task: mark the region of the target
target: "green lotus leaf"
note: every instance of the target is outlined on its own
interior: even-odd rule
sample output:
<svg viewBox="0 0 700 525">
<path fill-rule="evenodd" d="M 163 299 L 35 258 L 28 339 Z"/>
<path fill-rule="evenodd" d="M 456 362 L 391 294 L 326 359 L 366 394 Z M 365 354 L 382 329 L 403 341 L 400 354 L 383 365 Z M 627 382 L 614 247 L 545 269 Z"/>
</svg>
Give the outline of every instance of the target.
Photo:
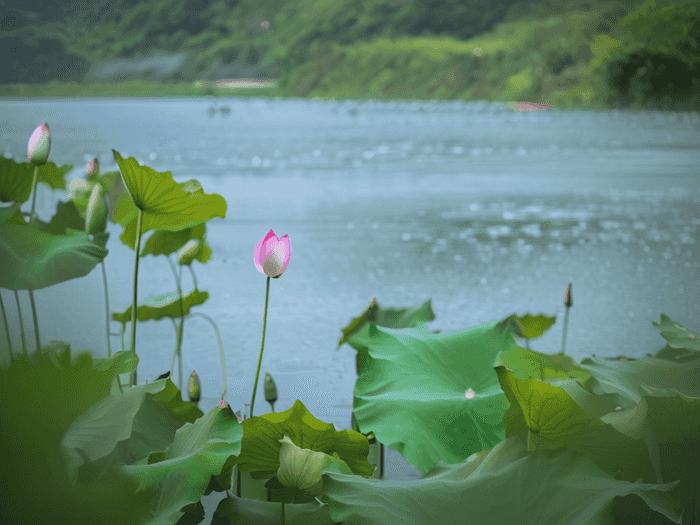
<svg viewBox="0 0 700 525">
<path fill-rule="evenodd" d="M 165 523 L 175 523 L 186 513 L 182 509 L 199 501 L 209 487 L 212 477 L 219 476 L 225 470 L 230 488 L 232 467 L 235 463 L 235 457 L 240 453 L 243 430 L 235 415 L 228 406 L 215 408 L 192 424 L 188 422 L 177 430 L 174 441 L 164 452 L 152 452 L 148 457 L 133 464 L 118 466 L 120 471 L 138 480 L 141 488 L 153 490 L 159 495 L 152 500 L 150 524 Z"/>
<path fill-rule="evenodd" d="M 3 499 L 13 505 L 3 505 L 3 518 L 9 523 L 70 523 L 80 525 L 142 523 L 153 495 L 148 493 L 137 494 L 138 484 L 111 467 L 104 469 L 99 478 L 71 483 L 61 445 L 64 434 L 74 420 L 94 405 L 109 397 L 116 375 L 116 363 L 105 370 L 94 369 L 90 354 L 81 354 L 72 359 L 69 345 L 55 341 L 37 353 L 31 354 L 29 361 L 22 355 L 16 357 L 7 370 L 0 370 L 0 394 L 3 422 L 8 424 L 0 425 L 0 445 L 3 477 L 11 481 L 3 484 Z M 39 504 L 36 498 L 28 497 L 31 493 L 41 495 Z M 116 516 L 114 508 L 120 509 Z"/>
<path fill-rule="evenodd" d="M 20 163 L 0 156 L 0 202 L 16 202 L 20 204 L 29 200 L 31 194 L 35 166 L 31 163 L 27 162 Z M 37 185 L 42 182 L 52 190 L 64 188 L 64 176 L 72 169 L 73 165 L 63 165 L 59 167 L 53 162 L 49 161 L 39 167 L 38 172 Z"/>
<path fill-rule="evenodd" d="M 490 451 L 469 457 L 460 463 L 449 465 L 441 462 L 423 478 L 415 481 L 375 480 L 341 474 L 334 465 L 327 466 L 323 476 L 323 498 L 327 503 L 332 520 L 350 525 L 392 525 L 419 524 L 462 525 L 469 522 L 485 525 L 520 524 L 577 525 L 612 522 L 613 500 L 634 493 L 645 502 L 646 506 L 634 505 L 633 516 L 642 518 L 639 523 L 659 523 L 660 514 L 679 524 L 683 508 L 679 500 L 680 487 L 677 481 L 659 485 L 617 480 L 600 469 L 589 457 L 571 450 L 528 452 L 518 438 L 512 437 L 499 443 Z"/>
<path fill-rule="evenodd" d="M 497 329 L 498 322 L 488 322 L 468 330 L 435 335 L 423 326 L 398 330 L 370 324 L 368 337 L 360 343 L 366 345 L 371 358 L 356 381 L 353 412 L 362 433 L 373 431 L 378 440 L 402 454 L 407 461 L 426 474 L 438 461 L 458 463 L 473 453 L 491 448 L 505 437 L 502 420 L 509 405 L 493 369 L 496 355 L 517 345 L 509 332 Z M 355 336 L 349 342 L 353 345 Z"/>
<path fill-rule="evenodd" d="M 137 317 L 138 321 L 159 320 L 166 317 L 176 319 L 181 317 L 180 302 L 180 295 L 177 292 L 165 294 L 160 296 L 146 301 L 137 307 Z M 191 307 L 203 304 L 209 298 L 209 293 L 205 291 L 200 291 L 195 289 L 185 296 L 182 297 L 182 315 L 188 315 Z M 121 323 L 131 322 L 131 312 L 132 308 L 130 305 L 123 313 L 112 312 L 112 319 Z"/>
<path fill-rule="evenodd" d="M 282 523 L 281 504 L 277 503 L 237 497 L 234 493 L 228 492 L 226 497 L 219 502 L 213 518 L 212 523 L 219 524 L 265 524 Z M 310 503 L 285 505 L 285 525 L 336 525 L 336 521 L 330 517 L 328 505 L 319 503 L 315 500 Z"/>
<path fill-rule="evenodd" d="M 643 478 L 647 483 L 656 478 L 643 439 L 635 439 L 619 431 L 582 407 L 562 388 L 534 379 L 520 379 L 513 372 L 502 366 L 496 366 L 495 370 L 511 405 L 509 412 L 503 422 L 507 437 L 517 435 L 530 451 L 546 449 L 553 450 L 564 447 L 586 454 L 602 469 L 612 476 L 622 475 L 626 480 Z"/>
<path fill-rule="evenodd" d="M 654 357 L 646 357 L 639 359 L 600 359 L 594 357 L 581 360 L 580 366 L 590 372 L 595 382 L 591 384 L 591 392 L 596 393 L 619 393 L 624 406 L 628 407 L 637 405 L 648 391 L 643 388 L 645 386 L 666 389 L 672 388 L 689 397 L 700 397 L 700 359 L 694 359 L 683 362 L 675 362 Z"/>
<path fill-rule="evenodd" d="M 285 435 L 281 440 L 280 465 L 277 474 L 278 480 L 286 487 L 307 493 L 312 496 L 320 496 L 322 491 L 322 473 L 326 466 L 330 464 L 332 457 L 324 453 L 298 447 Z M 346 466 L 346 473 L 352 474 L 351 470 Z"/>
<path fill-rule="evenodd" d="M 118 351 L 108 358 L 93 358 L 93 367 L 98 370 L 106 370 L 108 366 L 116 366 L 116 370 L 118 374 L 128 373 L 134 370 L 137 366 L 139 359 L 135 352 L 129 351 Z"/>
<path fill-rule="evenodd" d="M 561 353 L 552 355 L 546 354 L 516 346 L 506 352 L 499 354 L 493 366 L 503 365 L 512 370 L 521 378 L 533 377 L 545 381 L 556 379 L 578 379 L 584 387 L 588 388 L 593 381 L 590 372 L 578 365 L 576 361 L 569 356 Z"/>
<path fill-rule="evenodd" d="M 105 258 L 109 251 L 104 248 L 109 234 L 104 233 L 97 235 L 91 240 L 86 232 L 71 228 L 77 219 L 83 223 L 79 229 L 84 230 L 84 220 L 80 220 L 73 203 L 59 203 L 57 213 L 48 224 L 38 220 L 31 225 L 24 222 L 17 205 L 10 207 L 12 211 L 0 214 L 0 287 L 12 290 L 36 290 L 89 274 L 95 266 Z"/>
<path fill-rule="evenodd" d="M 359 433 L 351 430 L 336 431 L 334 426 L 316 419 L 306 408 L 301 401 L 297 400 L 292 408 L 284 412 L 272 413 L 243 420 L 244 436 L 238 462 L 241 472 L 249 472 L 254 479 L 267 479 L 277 475 L 280 464 L 281 439 L 287 435 L 297 447 L 331 455 L 335 452 L 348 466 L 354 474 L 362 476 L 372 476 L 375 467 L 367 461 L 369 450 L 369 444 L 366 437 Z"/>
<path fill-rule="evenodd" d="M 343 343 L 347 343 L 357 351 L 356 362 L 356 370 L 359 375 L 368 359 L 367 347 L 364 343 L 368 338 L 368 332 L 370 323 L 380 326 L 392 328 L 410 328 L 424 324 L 435 319 L 435 315 L 431 307 L 431 299 L 417 307 L 400 309 L 390 308 L 380 308 L 375 298 L 371 303 L 369 307 L 359 316 L 353 319 L 348 326 L 342 329 L 343 334 L 338 344 L 337 350 Z"/>
<path fill-rule="evenodd" d="M 507 325 L 512 334 L 517 337 L 521 337 L 531 339 L 540 337 L 545 332 L 555 323 L 557 317 L 549 317 L 542 314 L 534 316 L 529 313 L 522 317 L 514 314 L 503 320 Z M 511 324 L 507 324 L 509 320 Z"/>
<path fill-rule="evenodd" d="M 133 205 L 142 212 L 141 234 L 151 230 L 164 230 L 177 231 L 195 226 L 217 216 L 225 219 L 226 203 L 221 195 L 204 193 L 200 184 L 196 181 L 192 180 L 179 184 L 173 180 L 171 172 L 158 172 L 147 166 L 140 166 L 134 157 L 123 159 L 117 151 L 112 151 L 119 166 L 126 191 L 131 198 Z M 137 214 L 129 209 L 119 210 L 120 223 L 126 228 L 120 239 L 128 246 L 135 247 Z"/>
<path fill-rule="evenodd" d="M 668 345 L 674 348 L 691 350 L 694 355 L 700 356 L 700 338 L 697 334 L 688 330 L 678 323 L 671 320 L 668 316 L 661 314 L 659 322 L 651 322 L 659 331 L 661 336 L 668 340 Z"/>
<path fill-rule="evenodd" d="M 167 255 L 178 252 L 178 250 L 190 240 L 197 239 L 201 241 L 201 245 L 198 253 L 194 259 L 204 264 L 211 258 L 212 251 L 205 238 L 206 232 L 206 224 L 203 223 L 196 226 L 178 231 L 161 230 L 153 232 L 146 241 L 140 254 L 140 258 L 150 254 L 155 255 Z"/>
</svg>

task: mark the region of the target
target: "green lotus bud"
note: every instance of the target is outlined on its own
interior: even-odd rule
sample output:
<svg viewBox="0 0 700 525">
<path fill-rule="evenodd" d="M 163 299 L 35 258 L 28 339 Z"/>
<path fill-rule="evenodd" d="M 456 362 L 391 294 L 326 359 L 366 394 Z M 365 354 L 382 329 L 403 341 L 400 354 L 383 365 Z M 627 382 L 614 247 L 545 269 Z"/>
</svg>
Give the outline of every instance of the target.
<svg viewBox="0 0 700 525">
<path fill-rule="evenodd" d="M 198 256 L 201 245 L 201 241 L 198 239 L 190 239 L 186 244 L 182 246 L 178 252 L 178 256 L 177 261 L 179 265 L 190 265 L 193 260 Z"/>
<path fill-rule="evenodd" d="M 274 403 L 278 400 L 278 395 L 276 385 L 272 377 L 269 373 L 266 373 L 264 380 L 264 389 L 266 401 L 270 403 L 272 407 L 272 411 L 274 412 Z"/>
<path fill-rule="evenodd" d="M 86 168 L 86 175 L 88 180 L 94 179 L 98 177 L 100 168 L 98 158 L 93 158 L 88 164 Z"/>
<path fill-rule="evenodd" d="M 564 302 L 567 308 L 572 306 L 573 305 L 572 292 L 572 285 L 570 282 L 567 286 L 564 297 Z"/>
<path fill-rule="evenodd" d="M 107 226 L 108 206 L 104 193 L 104 189 L 102 185 L 98 183 L 93 187 L 87 207 L 85 229 L 86 233 L 91 234 L 105 231 Z"/>
<path fill-rule="evenodd" d="M 193 371 L 188 381 L 187 389 L 188 387 L 188 395 L 190 400 L 196 403 L 200 400 L 201 396 L 201 383 L 198 376 L 194 370 Z"/>
<path fill-rule="evenodd" d="M 35 129 L 30 138 L 28 144 L 27 155 L 30 162 L 37 166 L 45 164 L 48 160 L 51 142 L 50 137 L 50 130 L 48 124 L 44 123 Z"/>
</svg>

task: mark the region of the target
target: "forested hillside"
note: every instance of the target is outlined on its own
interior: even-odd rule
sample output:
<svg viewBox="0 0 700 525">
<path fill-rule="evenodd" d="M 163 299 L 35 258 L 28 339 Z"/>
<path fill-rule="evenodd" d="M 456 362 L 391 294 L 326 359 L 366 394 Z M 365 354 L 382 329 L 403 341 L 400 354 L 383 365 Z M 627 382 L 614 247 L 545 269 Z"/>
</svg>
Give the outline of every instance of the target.
<svg viewBox="0 0 700 525">
<path fill-rule="evenodd" d="M 294 0 L 156 0 L 146 3 L 129 0 L 27 0 L 21 4 L 0 0 L 0 83 L 42 83 L 50 80 L 108 82 L 142 79 L 168 83 L 241 77 L 278 78 L 281 91 L 288 96 L 473 99 L 549 101 L 563 106 L 593 103 L 617 106 L 636 104 L 664 107 L 696 107 L 700 90 L 700 0 L 587 0 Z"/>
</svg>

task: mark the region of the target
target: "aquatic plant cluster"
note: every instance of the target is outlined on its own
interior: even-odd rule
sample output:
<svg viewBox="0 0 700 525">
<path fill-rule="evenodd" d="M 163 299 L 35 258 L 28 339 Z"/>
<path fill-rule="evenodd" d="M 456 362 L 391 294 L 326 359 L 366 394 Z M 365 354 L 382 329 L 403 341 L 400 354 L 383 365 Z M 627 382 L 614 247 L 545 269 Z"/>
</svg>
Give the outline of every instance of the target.
<svg viewBox="0 0 700 525">
<path fill-rule="evenodd" d="M 567 308 L 561 353 L 550 355 L 529 349 L 529 340 L 538 338 L 557 321 L 553 316 L 520 314 L 454 332 L 430 331 L 425 325 L 436 318 L 429 301 L 415 307 L 382 308 L 376 298 L 342 330 L 338 350 L 345 342 L 356 351 L 357 378 L 353 395 L 352 430 L 340 430 L 314 417 L 298 399 L 288 411 L 274 412 L 278 389 L 269 373 L 264 376 L 264 394 L 273 411 L 256 417 L 253 412 L 264 347 L 270 280 L 285 274 L 291 258 L 291 240 L 270 230 L 253 250 L 255 267 L 268 278 L 263 335 L 249 415 L 235 414 L 226 401 L 225 351 L 218 337 L 223 377 L 222 402 L 205 415 L 197 406 L 201 393 L 200 377 L 193 370 L 187 385 L 189 401 L 182 400 L 181 346 L 184 320 L 196 314 L 190 309 L 205 302 L 210 294 L 198 290 L 191 262 L 207 263 L 213 253 L 206 240 L 206 221 L 226 215 L 226 201 L 219 195 L 206 193 L 198 180 L 176 183 L 169 172 L 160 173 L 112 150 L 120 171 L 101 174 L 95 158 L 86 166 L 86 176 L 47 223 L 31 212 L 19 211 L 41 181 L 53 189 L 64 188 L 63 176 L 73 167 L 50 162 L 50 129 L 43 123 L 29 138 L 28 163 L 0 157 L 0 201 L 12 204 L 0 208 L 0 287 L 14 292 L 29 291 L 37 351 L 28 352 L 21 316 L 22 352 L 13 353 L 2 295 L 0 299 L 11 365 L 0 370 L 2 472 L 0 477 L 3 500 L 0 516 L 8 523 L 136 524 L 231 523 L 464 524 L 582 524 L 663 523 L 691 524 L 700 522 L 700 432 L 700 343 L 697 335 L 663 315 L 654 325 L 668 344 L 645 358 L 574 359 L 564 353 L 569 310 L 573 307 L 572 284 L 567 285 L 563 300 Z M 41 345 L 33 291 L 89 274 L 100 263 L 105 283 L 107 358 L 90 351 L 71 355 L 70 346 L 58 340 Z M 121 334 L 110 334 L 106 271 L 107 219 L 124 227 L 119 240 L 135 250 L 133 306 L 110 317 L 122 325 Z M 136 322 L 166 318 L 172 321 L 178 336 L 169 371 L 153 382 L 137 385 Z M 138 259 L 148 255 L 168 255 L 178 290 L 137 305 Z M 382 446 L 396 450 L 424 475 L 417 481 L 383 479 Z M 170 253 L 193 273 L 194 290 L 184 296 Z M 213 517 L 206 517 L 200 499 L 214 491 L 225 493 Z M 176 355 L 180 364 L 179 389 L 170 378 Z M 111 353 L 110 335 L 121 335 L 121 350 Z M 379 453 L 379 465 L 368 462 L 371 447 Z M 130 346 L 125 346 L 125 327 L 131 322 Z M 515 337 L 528 340 L 528 349 L 517 345 Z M 130 374 L 129 385 L 122 385 L 120 374 Z M 141 249 L 141 237 L 151 229 L 152 233 Z"/>
</svg>

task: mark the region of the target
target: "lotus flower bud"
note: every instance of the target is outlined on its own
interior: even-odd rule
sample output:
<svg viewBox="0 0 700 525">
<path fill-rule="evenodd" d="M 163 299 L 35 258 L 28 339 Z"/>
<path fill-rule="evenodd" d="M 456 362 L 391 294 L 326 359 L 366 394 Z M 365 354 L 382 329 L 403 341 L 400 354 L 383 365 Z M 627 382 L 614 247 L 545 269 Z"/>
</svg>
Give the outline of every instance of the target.
<svg viewBox="0 0 700 525">
<path fill-rule="evenodd" d="M 288 234 L 279 239 L 277 237 L 271 229 L 268 233 L 257 245 L 254 251 L 254 262 L 257 270 L 269 277 L 277 278 L 284 273 L 288 265 L 291 255 L 291 247 Z"/>
<path fill-rule="evenodd" d="M 224 400 L 222 400 L 219 405 L 219 407 L 227 407 L 230 405 Z"/>
<path fill-rule="evenodd" d="M 201 396 L 201 383 L 198 376 L 194 370 L 193 371 L 188 381 L 187 389 L 188 387 L 188 395 L 190 400 L 196 403 L 200 400 Z"/>
<path fill-rule="evenodd" d="M 94 179 L 98 177 L 100 168 L 98 158 L 93 158 L 88 164 L 86 168 L 86 175 L 88 180 Z"/>
<path fill-rule="evenodd" d="M 178 252 L 178 256 L 177 260 L 179 265 L 190 265 L 193 260 L 198 256 L 201 245 L 201 241 L 198 239 L 190 239 L 186 244 L 182 246 Z"/>
<path fill-rule="evenodd" d="M 93 187 L 88 204 L 86 214 L 86 222 L 85 229 L 86 233 L 91 234 L 105 231 L 107 226 L 108 206 L 104 193 L 104 189 L 102 185 L 98 183 Z"/>
<path fill-rule="evenodd" d="M 278 400 L 278 395 L 276 385 L 272 377 L 269 373 L 266 373 L 264 380 L 264 389 L 266 401 L 270 403 L 274 413 L 274 403 Z"/>
<path fill-rule="evenodd" d="M 564 296 L 563 300 L 566 306 L 566 307 L 570 307 L 573 305 L 572 292 L 572 285 L 570 282 L 567 286 Z"/>
<path fill-rule="evenodd" d="M 29 140 L 27 154 L 30 162 L 37 166 L 45 164 L 48 159 L 50 151 L 50 130 L 48 124 L 44 123 L 34 130 Z"/>
</svg>

